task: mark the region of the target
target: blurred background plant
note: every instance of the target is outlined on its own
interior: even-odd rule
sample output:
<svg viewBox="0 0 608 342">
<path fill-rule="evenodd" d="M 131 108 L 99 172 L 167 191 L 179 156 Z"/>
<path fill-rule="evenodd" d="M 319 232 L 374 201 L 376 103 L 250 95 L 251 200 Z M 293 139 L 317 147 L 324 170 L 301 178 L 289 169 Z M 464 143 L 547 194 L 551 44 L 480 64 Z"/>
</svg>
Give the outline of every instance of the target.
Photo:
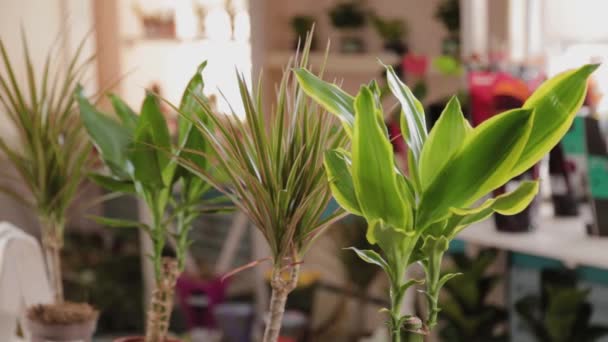
<svg viewBox="0 0 608 342">
<path fill-rule="evenodd" d="M 544 276 L 542 295 L 527 295 L 516 302 L 515 309 L 517 313 L 528 327 L 538 342 L 568 342 L 572 341 L 583 342 L 592 342 L 597 341 L 604 336 L 608 335 L 608 326 L 597 325 L 592 322 L 593 305 L 587 300 L 590 290 L 578 288 L 575 280 L 569 281 L 570 277 L 562 276 L 565 272 L 558 272 L 556 277 Z M 547 270 L 545 273 L 555 271 Z"/>
<path fill-rule="evenodd" d="M 374 28 L 383 41 L 383 46 L 385 50 L 394 52 L 399 55 L 402 55 L 408 52 L 408 48 L 405 39 L 408 33 L 408 27 L 406 21 L 401 18 L 384 18 L 375 14 L 371 14 L 371 22 Z"/>
<path fill-rule="evenodd" d="M 315 19 L 313 16 L 305 15 L 296 15 L 291 19 L 290 23 L 293 31 L 295 35 L 293 45 L 294 49 L 299 48 L 300 50 L 303 49 L 306 40 L 306 36 L 309 31 L 311 31 L 315 23 Z M 316 44 L 313 36 L 310 49 L 313 51 L 316 49 Z"/>
<path fill-rule="evenodd" d="M 340 50 L 344 53 L 360 53 L 365 51 L 365 45 L 360 30 L 367 24 L 367 14 L 364 8 L 362 0 L 352 0 L 348 1 L 340 2 L 330 9 L 328 14 L 330 18 L 332 26 L 337 29 L 340 36 Z"/>
<path fill-rule="evenodd" d="M 83 38 L 73 55 L 69 56 L 67 68 L 63 69 L 58 61 L 58 48 L 63 42 L 59 39 L 48 51 L 44 64 L 40 67 L 33 64 L 25 34 L 22 28 L 21 35 L 23 56 L 26 66 L 25 70 L 15 70 L 2 40 L 0 40 L 1 59 L 5 67 L 0 74 L 0 107 L 14 126 L 17 137 L 15 142 L 0 136 L 0 149 L 15 170 L 18 178 L 3 170 L 1 176 L 12 184 L 0 184 L 0 190 L 18 202 L 33 210 L 37 215 L 41 229 L 42 245 L 46 255 L 46 261 L 56 304 L 64 301 L 61 269 L 61 252 L 64 232 L 68 218 L 68 210 L 76 198 L 87 172 L 91 146 L 75 109 L 74 91 L 78 83 L 82 82 L 88 67 L 96 56 L 83 57 L 82 52 L 87 39 Z M 13 187 L 15 183 L 23 183 L 27 193 L 20 193 Z M 25 75 L 26 82 L 18 83 L 20 75 Z M 37 74 L 37 70 L 42 70 L 42 74 Z"/>
<path fill-rule="evenodd" d="M 454 265 L 448 271 L 461 274 L 446 283 L 443 289 L 444 295 L 440 300 L 441 305 L 440 320 L 441 324 L 440 335 L 443 342 L 493 342 L 508 341 L 508 336 L 505 331 L 508 318 L 508 312 L 502 307 L 488 303 L 488 296 L 501 280 L 501 275 L 488 272 L 490 267 L 495 263 L 498 252 L 492 249 L 481 250 L 475 257 L 469 257 L 464 253 L 454 253 L 449 256 Z"/>
</svg>

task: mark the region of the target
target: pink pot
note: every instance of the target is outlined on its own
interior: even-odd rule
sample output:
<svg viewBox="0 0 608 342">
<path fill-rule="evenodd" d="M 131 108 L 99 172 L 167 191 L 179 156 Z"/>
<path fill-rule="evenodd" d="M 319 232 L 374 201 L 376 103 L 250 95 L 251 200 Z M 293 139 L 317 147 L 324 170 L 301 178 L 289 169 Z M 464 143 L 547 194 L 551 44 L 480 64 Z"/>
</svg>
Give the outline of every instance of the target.
<svg viewBox="0 0 608 342">
<path fill-rule="evenodd" d="M 145 342 L 145 337 L 143 336 L 129 336 L 127 337 L 121 337 L 114 340 L 114 342 Z M 166 337 L 165 342 L 182 342 L 181 340 L 169 338 L 167 338 Z"/>
</svg>

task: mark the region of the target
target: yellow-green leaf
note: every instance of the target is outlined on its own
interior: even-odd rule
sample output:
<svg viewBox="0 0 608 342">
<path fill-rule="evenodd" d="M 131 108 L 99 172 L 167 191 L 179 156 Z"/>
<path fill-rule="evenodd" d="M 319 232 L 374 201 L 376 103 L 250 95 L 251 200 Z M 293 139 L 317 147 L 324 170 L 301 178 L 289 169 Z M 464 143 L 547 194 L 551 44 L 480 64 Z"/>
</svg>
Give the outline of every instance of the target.
<svg viewBox="0 0 608 342">
<path fill-rule="evenodd" d="M 351 135 L 353 125 L 355 120 L 354 115 L 355 111 L 354 106 L 354 98 L 335 85 L 322 80 L 304 68 L 299 68 L 294 71 L 299 84 L 303 91 L 329 112 L 335 115 L 340 119 L 347 134 Z"/>
<path fill-rule="evenodd" d="M 464 207 L 473 203 L 481 197 L 508 181 L 510 177 L 510 172 L 519 158 L 530 134 L 534 115 L 530 110 L 519 109 L 503 113 L 486 121 L 476 128 L 466 137 L 462 147 L 458 152 L 446 165 L 441 173 L 422 195 L 418 218 L 419 223 L 424 226 L 447 217 L 449 207 Z"/>
<path fill-rule="evenodd" d="M 350 170 L 350 162 L 345 154 L 338 150 L 330 150 L 325 153 L 324 163 L 333 197 L 334 197 L 340 206 L 350 213 L 361 216 L 361 210 L 358 203 L 355 192 L 352 178 Z"/>
<path fill-rule="evenodd" d="M 472 129 L 462 112 L 459 101 L 456 97 L 452 97 L 446 106 L 431 132 L 423 147 L 419 163 L 419 171 L 421 184 L 423 192 L 431 184 L 440 173 L 448 162 L 456 153 L 462 145 L 466 136 Z"/>
<path fill-rule="evenodd" d="M 585 98 L 588 78 L 599 66 L 590 64 L 577 69 L 564 72 L 543 83 L 524 104 L 524 108 L 535 110 L 534 121 L 531 136 L 518 162 L 511 173 L 513 177 L 527 170 L 535 164 L 558 143 L 569 129 L 576 114 L 580 108 Z"/>
<path fill-rule="evenodd" d="M 525 181 L 520 184 L 516 190 L 509 192 L 488 200 L 478 207 L 465 209 L 457 208 L 450 208 L 451 215 L 448 221 L 446 229 L 446 234 L 453 236 L 463 229 L 472 224 L 486 219 L 495 212 L 505 215 L 514 215 L 519 213 L 528 207 L 538 193 L 539 185 L 537 181 Z"/>
<path fill-rule="evenodd" d="M 376 108 L 371 91 L 364 85 L 355 99 L 356 115 L 352 143 L 352 173 L 355 192 L 362 212 L 368 221 L 373 220 L 381 220 L 392 226 L 404 229 L 410 227 L 412 218 L 410 205 L 400 194 L 396 178 L 393 148 L 376 118 Z"/>
</svg>

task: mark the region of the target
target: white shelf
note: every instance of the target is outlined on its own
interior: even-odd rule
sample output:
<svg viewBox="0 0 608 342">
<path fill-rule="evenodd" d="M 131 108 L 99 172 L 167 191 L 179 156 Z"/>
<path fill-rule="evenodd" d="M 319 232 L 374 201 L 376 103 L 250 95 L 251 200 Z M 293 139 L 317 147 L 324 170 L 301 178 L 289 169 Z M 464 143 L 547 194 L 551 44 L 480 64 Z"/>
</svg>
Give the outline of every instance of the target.
<svg viewBox="0 0 608 342">
<path fill-rule="evenodd" d="M 379 60 L 388 65 L 392 65 L 398 63 L 400 59 L 399 55 L 385 52 L 377 53 L 355 54 L 344 54 L 330 53 L 327 60 L 326 67 L 326 71 L 334 73 L 366 74 L 380 72 L 382 68 Z M 295 51 L 275 51 L 269 53 L 266 59 L 265 68 L 272 70 L 281 70 L 295 53 Z M 325 54 L 320 52 L 311 52 L 309 60 L 312 67 L 318 67 L 323 64 Z"/>
<path fill-rule="evenodd" d="M 590 266 L 608 269 L 608 238 L 592 236 L 587 235 L 585 225 L 587 221 L 581 217 L 571 218 L 555 218 L 550 209 L 545 206 L 541 209 L 539 226 L 535 231 L 523 233 L 509 233 L 496 231 L 493 218 L 467 228 L 459 234 L 458 238 L 472 244 L 491 247 L 559 260 L 563 262 L 567 267 Z M 591 217 L 586 214 L 582 217 Z"/>
</svg>

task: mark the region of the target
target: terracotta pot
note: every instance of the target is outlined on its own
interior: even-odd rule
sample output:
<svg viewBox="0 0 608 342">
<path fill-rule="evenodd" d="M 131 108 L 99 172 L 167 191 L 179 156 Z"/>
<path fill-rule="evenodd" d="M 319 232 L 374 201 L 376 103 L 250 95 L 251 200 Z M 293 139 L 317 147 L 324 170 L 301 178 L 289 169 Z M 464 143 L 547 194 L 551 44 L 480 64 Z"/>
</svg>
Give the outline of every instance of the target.
<svg viewBox="0 0 608 342">
<path fill-rule="evenodd" d="M 123 337 L 115 339 L 114 342 L 145 342 L 145 337 L 143 336 L 129 336 L 127 337 Z M 182 342 L 182 341 L 178 339 L 168 338 L 164 340 L 166 341 L 164 342 Z"/>
<path fill-rule="evenodd" d="M 36 342 L 55 341 L 59 342 L 64 341 L 91 341 L 93 333 L 95 332 L 97 324 L 97 319 L 91 320 L 86 322 L 69 324 L 44 324 L 37 321 L 26 319 L 26 326 L 31 335 L 31 342 Z"/>
</svg>

